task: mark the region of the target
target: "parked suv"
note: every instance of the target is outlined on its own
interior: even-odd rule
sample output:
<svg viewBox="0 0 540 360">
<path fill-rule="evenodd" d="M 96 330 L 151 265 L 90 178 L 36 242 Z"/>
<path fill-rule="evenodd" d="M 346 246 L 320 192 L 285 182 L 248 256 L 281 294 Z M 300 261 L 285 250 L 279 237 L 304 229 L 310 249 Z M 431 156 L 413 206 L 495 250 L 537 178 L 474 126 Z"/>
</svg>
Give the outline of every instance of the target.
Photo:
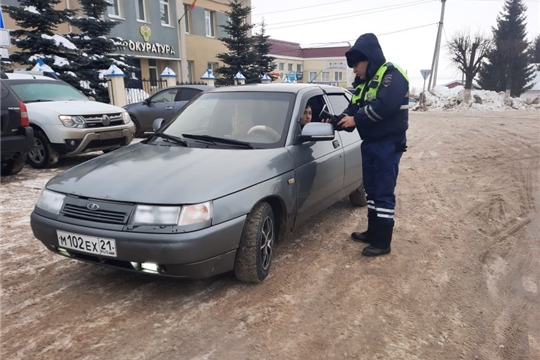
<svg viewBox="0 0 540 360">
<path fill-rule="evenodd" d="M 71 156 L 87 152 L 100 150 L 107 152 L 129 144 L 133 138 L 135 127 L 126 111 L 119 107 L 103 103 L 92 101 L 72 86 L 60 80 L 49 77 L 29 74 L 15 73 L 6 73 L 3 82 L 26 106 L 30 124 L 34 130 L 34 143 L 28 155 L 28 163 L 35 168 L 45 168 L 55 163 L 61 155 Z"/>
<path fill-rule="evenodd" d="M 0 102 L 1 104 L 1 139 L 0 143 L 1 151 L 1 176 L 17 174 L 22 170 L 26 161 L 28 152 L 31 148 L 34 140 L 33 134 L 33 130 L 29 125 L 29 121 L 26 106 L 4 83 L 4 80 L 0 80 L 1 90 Z"/>
</svg>

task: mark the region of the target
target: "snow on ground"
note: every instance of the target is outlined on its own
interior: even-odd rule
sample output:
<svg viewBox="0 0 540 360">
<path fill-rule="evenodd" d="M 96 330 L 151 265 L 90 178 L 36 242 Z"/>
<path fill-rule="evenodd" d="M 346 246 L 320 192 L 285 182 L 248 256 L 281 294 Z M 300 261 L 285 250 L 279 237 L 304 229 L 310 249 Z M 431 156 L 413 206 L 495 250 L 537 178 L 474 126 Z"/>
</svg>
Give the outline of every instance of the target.
<svg viewBox="0 0 540 360">
<path fill-rule="evenodd" d="M 464 103 L 464 95 L 465 91 L 463 86 L 458 86 L 451 89 L 444 86 L 436 86 L 430 92 L 426 92 L 426 110 L 431 111 L 460 111 L 467 110 L 490 111 L 521 110 L 527 110 L 540 109 L 540 98 L 533 99 L 533 98 L 524 99 L 507 97 L 503 92 L 498 93 L 493 91 L 481 90 L 472 90 L 470 104 Z M 411 110 L 422 110 L 421 105 L 417 105 Z"/>
</svg>

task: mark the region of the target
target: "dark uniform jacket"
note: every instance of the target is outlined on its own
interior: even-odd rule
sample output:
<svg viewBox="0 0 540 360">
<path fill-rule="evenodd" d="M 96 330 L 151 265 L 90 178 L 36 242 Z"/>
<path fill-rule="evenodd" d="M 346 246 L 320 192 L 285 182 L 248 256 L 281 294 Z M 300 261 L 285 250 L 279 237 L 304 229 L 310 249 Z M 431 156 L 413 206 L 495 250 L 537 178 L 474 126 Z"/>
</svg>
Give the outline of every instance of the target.
<svg viewBox="0 0 540 360">
<path fill-rule="evenodd" d="M 376 98 L 371 101 L 361 101 L 359 105 L 355 104 L 350 104 L 343 114 L 354 116 L 356 126 L 362 139 L 367 142 L 385 140 L 399 141 L 405 138 L 405 133 L 408 128 L 408 110 L 400 110 L 401 105 L 408 105 L 408 81 L 396 67 L 389 66 L 382 79 Z M 372 80 L 379 67 L 386 62 L 383 52 L 376 37 L 372 34 L 365 34 L 360 36 L 348 52 L 355 52 L 363 54 L 369 61 L 366 79 L 367 84 L 364 88 L 364 92 L 372 84 Z M 363 81 L 357 76 L 353 85 L 354 89 Z"/>
</svg>

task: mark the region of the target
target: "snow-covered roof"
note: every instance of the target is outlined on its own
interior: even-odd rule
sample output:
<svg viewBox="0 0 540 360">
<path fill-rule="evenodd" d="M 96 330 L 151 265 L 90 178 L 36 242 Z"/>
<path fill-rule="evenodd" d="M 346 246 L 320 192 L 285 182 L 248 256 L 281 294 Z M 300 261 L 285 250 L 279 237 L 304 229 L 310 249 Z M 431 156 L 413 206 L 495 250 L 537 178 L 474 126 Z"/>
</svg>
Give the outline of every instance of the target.
<svg viewBox="0 0 540 360">
<path fill-rule="evenodd" d="M 238 71 L 236 75 L 235 74 L 234 79 L 240 80 L 244 80 L 246 79 L 244 75 L 240 72 L 242 71 Z"/>
<path fill-rule="evenodd" d="M 199 78 L 202 80 L 214 80 L 216 79 L 211 69 L 207 69 L 205 73 Z"/>
<path fill-rule="evenodd" d="M 42 59 L 38 59 L 36 64 L 31 70 L 31 71 L 40 72 L 48 72 L 55 73 L 53 69 L 51 67 L 44 63 Z"/>
<path fill-rule="evenodd" d="M 112 63 L 110 67 L 104 72 L 101 74 L 106 77 L 119 76 L 125 76 L 124 72 L 113 63 Z"/>
<path fill-rule="evenodd" d="M 177 77 L 176 73 L 171 69 L 169 65 L 168 64 L 160 75 L 162 77 Z"/>
</svg>

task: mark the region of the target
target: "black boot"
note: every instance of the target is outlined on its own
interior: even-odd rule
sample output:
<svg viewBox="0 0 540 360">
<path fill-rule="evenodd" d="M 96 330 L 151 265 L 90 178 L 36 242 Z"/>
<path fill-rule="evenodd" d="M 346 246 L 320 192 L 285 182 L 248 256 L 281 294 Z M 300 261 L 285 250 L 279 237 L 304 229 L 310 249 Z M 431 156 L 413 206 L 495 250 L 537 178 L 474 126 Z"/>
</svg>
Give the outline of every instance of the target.
<svg viewBox="0 0 540 360">
<path fill-rule="evenodd" d="M 376 212 L 368 211 L 368 227 L 366 231 L 364 232 L 353 232 L 351 235 L 351 239 L 352 237 L 353 241 L 358 242 L 370 243 L 372 242 L 374 237 L 375 237 L 376 227 L 376 223 L 377 217 Z"/>
<path fill-rule="evenodd" d="M 363 249 L 362 255 L 367 256 L 378 256 L 387 254 L 391 252 L 391 245 L 393 230 L 393 224 L 389 225 L 380 225 L 380 223 L 377 227 L 377 233 L 370 245 Z"/>
</svg>

